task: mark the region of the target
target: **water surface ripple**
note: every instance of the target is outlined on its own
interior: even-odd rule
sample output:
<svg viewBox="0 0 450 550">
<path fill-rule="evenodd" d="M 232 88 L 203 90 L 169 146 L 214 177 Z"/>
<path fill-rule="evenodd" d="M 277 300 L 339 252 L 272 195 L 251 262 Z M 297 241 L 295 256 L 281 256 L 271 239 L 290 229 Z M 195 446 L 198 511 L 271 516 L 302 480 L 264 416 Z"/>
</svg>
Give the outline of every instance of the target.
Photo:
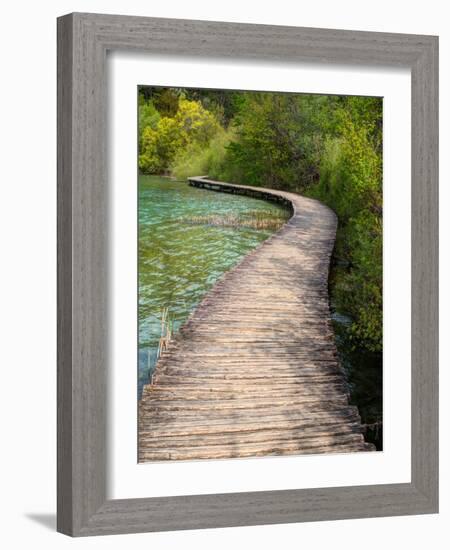
<svg viewBox="0 0 450 550">
<path fill-rule="evenodd" d="M 255 229 L 245 225 L 253 220 L 286 221 L 290 214 L 285 207 L 262 200 L 249 197 L 213 192 L 192 187 L 186 183 L 153 176 L 139 176 L 139 373 L 138 395 L 147 381 L 155 365 L 159 339 L 161 334 L 161 317 L 163 309 L 167 307 L 176 332 L 206 293 L 222 274 L 238 263 L 242 257 L 273 233 L 274 229 Z M 243 224 L 228 226 L 216 225 L 217 220 L 242 220 Z"/>
</svg>

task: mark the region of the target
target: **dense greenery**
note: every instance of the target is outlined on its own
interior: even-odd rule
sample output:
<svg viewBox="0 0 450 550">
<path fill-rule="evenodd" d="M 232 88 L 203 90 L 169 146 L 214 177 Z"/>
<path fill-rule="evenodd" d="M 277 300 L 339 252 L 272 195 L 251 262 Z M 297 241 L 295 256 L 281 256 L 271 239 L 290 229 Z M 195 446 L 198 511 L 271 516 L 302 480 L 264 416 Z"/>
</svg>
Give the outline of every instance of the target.
<svg viewBox="0 0 450 550">
<path fill-rule="evenodd" d="M 292 94 L 260 92 L 245 92 L 142 87 L 139 99 L 139 166 L 141 173 L 171 175 L 180 179 L 195 175 L 204 175 L 233 182 L 291 190 L 317 198 L 331 207 L 338 214 L 339 224 L 335 254 L 336 268 L 331 286 L 333 302 L 338 310 L 352 318 L 349 333 L 354 346 L 362 346 L 371 351 L 381 351 L 382 342 L 382 101 L 378 98 Z"/>
</svg>

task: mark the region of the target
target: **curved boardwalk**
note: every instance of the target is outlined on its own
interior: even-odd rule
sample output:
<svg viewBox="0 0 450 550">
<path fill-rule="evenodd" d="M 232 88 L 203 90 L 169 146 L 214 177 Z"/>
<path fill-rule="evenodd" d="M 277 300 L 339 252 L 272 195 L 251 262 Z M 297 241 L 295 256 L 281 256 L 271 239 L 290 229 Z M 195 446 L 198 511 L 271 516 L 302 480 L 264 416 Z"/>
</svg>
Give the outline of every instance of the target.
<svg viewBox="0 0 450 550">
<path fill-rule="evenodd" d="M 190 184 L 219 191 L 250 195 L 290 203 L 293 212 L 292 217 L 282 228 L 250 253 L 233 269 L 224 274 L 192 314 L 158 361 L 152 383 L 145 386 L 139 405 L 139 461 L 239 457 L 363 451 L 375 450 L 373 446 L 365 442 L 357 408 L 348 405 L 348 390 L 343 372 L 338 360 L 330 317 L 327 286 L 329 263 L 334 243 L 337 222 L 335 214 L 321 203 L 292 193 L 220 183 L 202 178 L 190 178 Z"/>
</svg>

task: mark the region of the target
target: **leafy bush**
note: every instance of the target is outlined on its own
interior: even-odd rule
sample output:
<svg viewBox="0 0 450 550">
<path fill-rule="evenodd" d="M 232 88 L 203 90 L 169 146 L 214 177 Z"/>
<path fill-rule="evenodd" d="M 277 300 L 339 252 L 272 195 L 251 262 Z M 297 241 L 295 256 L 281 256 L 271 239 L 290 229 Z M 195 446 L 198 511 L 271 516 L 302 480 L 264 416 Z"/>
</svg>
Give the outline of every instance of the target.
<svg viewBox="0 0 450 550">
<path fill-rule="evenodd" d="M 155 129 L 160 118 L 160 114 L 154 105 L 152 101 L 146 102 L 141 95 L 139 98 L 139 129 L 143 130 L 145 128 L 149 127 Z"/>
<path fill-rule="evenodd" d="M 191 176 L 202 175 L 208 175 L 213 178 L 218 179 L 224 179 L 227 149 L 226 149 L 233 137 L 233 131 L 220 129 L 215 136 L 211 139 L 206 147 L 200 147 L 197 143 L 193 143 L 190 147 L 180 151 L 171 167 L 171 172 L 177 179 L 182 180 L 186 179 Z"/>
<path fill-rule="evenodd" d="M 316 124 L 313 111 L 314 107 L 314 96 L 303 96 L 286 94 L 247 92 L 240 101 L 239 108 L 233 122 L 237 138 L 228 145 L 227 164 L 233 167 L 232 172 L 239 178 L 239 182 L 254 185 L 261 185 L 277 188 L 299 190 L 305 188 L 318 178 L 317 170 L 322 136 L 316 130 Z"/>
<path fill-rule="evenodd" d="M 339 222 L 335 252 L 335 256 L 341 265 L 345 265 L 336 279 L 332 288 L 333 297 L 340 311 L 349 314 L 352 319 L 351 332 L 355 342 L 364 342 L 364 346 L 371 351 L 380 351 L 382 347 L 382 167 L 381 158 L 366 126 L 362 125 L 355 125 L 348 113 L 342 113 L 340 136 L 327 140 L 320 168 L 320 182 L 308 192 L 326 203 L 337 213 Z"/>
<path fill-rule="evenodd" d="M 214 116 L 202 106 L 200 102 L 188 100 L 181 98 L 178 103 L 178 109 L 174 117 L 162 116 L 154 126 L 150 125 L 140 128 L 141 135 L 140 142 L 139 169 L 144 173 L 153 174 L 166 173 L 177 156 L 182 154 L 189 150 L 200 150 L 208 145 L 212 137 L 216 135 L 221 128 Z"/>
</svg>

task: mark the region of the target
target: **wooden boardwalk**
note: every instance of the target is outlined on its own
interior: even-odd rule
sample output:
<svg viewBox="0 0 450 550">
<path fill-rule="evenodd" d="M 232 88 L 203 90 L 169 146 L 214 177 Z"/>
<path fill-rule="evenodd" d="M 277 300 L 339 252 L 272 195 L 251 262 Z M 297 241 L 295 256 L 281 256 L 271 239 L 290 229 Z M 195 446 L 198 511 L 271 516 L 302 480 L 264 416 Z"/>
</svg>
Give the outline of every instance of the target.
<svg viewBox="0 0 450 550">
<path fill-rule="evenodd" d="M 139 461 L 179 460 L 365 451 L 375 450 L 374 446 L 365 442 L 357 408 L 348 404 L 348 387 L 337 356 L 328 302 L 328 272 L 337 223 L 335 214 L 320 202 L 287 192 L 220 183 L 202 178 L 191 178 L 190 185 L 286 202 L 292 207 L 292 217 L 283 227 L 246 256 L 236 267 L 224 274 L 192 314 L 158 361 L 152 383 L 145 386 L 139 405 Z"/>
</svg>

